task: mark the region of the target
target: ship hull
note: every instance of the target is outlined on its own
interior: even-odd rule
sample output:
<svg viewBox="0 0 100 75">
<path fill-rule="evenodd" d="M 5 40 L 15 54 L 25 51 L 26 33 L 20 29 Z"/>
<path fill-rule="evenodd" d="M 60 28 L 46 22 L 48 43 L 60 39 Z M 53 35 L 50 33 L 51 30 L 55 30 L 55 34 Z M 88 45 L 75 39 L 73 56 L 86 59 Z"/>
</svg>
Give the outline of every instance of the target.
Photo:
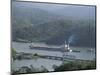
<svg viewBox="0 0 100 75">
<path fill-rule="evenodd" d="M 42 47 L 35 47 L 29 46 L 30 49 L 34 49 L 41 50 L 54 51 L 63 51 L 63 49 L 59 48 L 54 48 Z"/>
</svg>

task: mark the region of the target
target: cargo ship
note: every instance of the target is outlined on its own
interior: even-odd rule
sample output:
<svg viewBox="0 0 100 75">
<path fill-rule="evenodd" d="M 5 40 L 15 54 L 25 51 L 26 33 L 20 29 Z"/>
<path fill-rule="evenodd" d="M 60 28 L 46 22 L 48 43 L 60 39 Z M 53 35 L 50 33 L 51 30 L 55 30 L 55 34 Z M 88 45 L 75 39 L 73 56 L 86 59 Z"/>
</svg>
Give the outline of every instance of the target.
<svg viewBox="0 0 100 75">
<path fill-rule="evenodd" d="M 48 44 L 42 45 L 36 45 L 33 43 L 32 42 L 29 46 L 30 49 L 42 50 L 53 51 L 62 51 L 60 52 L 65 51 L 72 51 L 69 46 L 70 45 L 66 43 L 66 40 L 64 44 L 65 45 L 58 46 L 46 45 Z"/>
</svg>

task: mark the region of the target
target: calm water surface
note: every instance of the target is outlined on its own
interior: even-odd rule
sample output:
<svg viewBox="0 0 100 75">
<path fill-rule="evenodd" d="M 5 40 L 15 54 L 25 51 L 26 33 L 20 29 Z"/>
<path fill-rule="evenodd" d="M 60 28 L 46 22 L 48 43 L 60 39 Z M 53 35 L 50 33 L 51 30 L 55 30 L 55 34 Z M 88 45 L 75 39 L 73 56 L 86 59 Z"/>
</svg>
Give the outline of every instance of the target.
<svg viewBox="0 0 100 75">
<path fill-rule="evenodd" d="M 49 59 L 37 58 L 39 59 L 25 60 L 15 60 L 12 64 L 13 71 L 14 70 L 16 70 L 23 66 L 28 66 L 33 65 L 33 67 L 40 68 L 42 66 L 43 66 L 50 71 L 54 71 L 53 70 L 52 66 L 55 65 L 59 66 L 60 65 L 62 64 L 62 61 L 57 60 L 53 60 Z M 33 53 L 33 54 L 36 53 L 43 55 L 57 56 L 62 57 L 62 52 L 57 51 L 59 52 L 55 51 L 48 51 L 40 50 L 30 49 L 29 47 L 30 43 L 26 43 L 12 42 L 12 48 L 13 48 L 18 52 Z M 89 60 L 93 60 L 95 57 L 95 49 L 94 52 L 88 52 L 87 50 L 91 49 L 89 48 L 72 48 L 71 46 L 72 50 L 75 49 L 80 50 L 80 52 L 68 52 L 68 55 L 74 55 L 76 58 L 77 59 Z"/>
</svg>

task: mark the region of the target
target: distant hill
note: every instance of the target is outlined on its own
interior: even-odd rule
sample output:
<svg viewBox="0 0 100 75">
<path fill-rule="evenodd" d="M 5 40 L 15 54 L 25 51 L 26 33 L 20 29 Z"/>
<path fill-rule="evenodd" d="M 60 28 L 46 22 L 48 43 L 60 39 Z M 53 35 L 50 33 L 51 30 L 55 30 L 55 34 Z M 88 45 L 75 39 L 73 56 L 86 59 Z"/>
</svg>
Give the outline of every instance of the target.
<svg viewBox="0 0 100 75">
<path fill-rule="evenodd" d="M 16 23 L 19 24 L 21 24 L 21 26 L 23 25 L 24 26 L 37 25 L 45 22 L 52 21 L 59 18 L 59 17 L 52 14 L 47 11 L 37 8 L 32 6 L 26 5 L 20 2 L 15 2 L 13 3 L 12 4 L 12 19 L 15 19 L 13 21 L 14 25 L 19 26 L 20 26 L 20 25 L 16 25 Z"/>
<path fill-rule="evenodd" d="M 47 10 L 34 6 L 31 4 L 20 2 L 13 2 L 12 5 L 12 40 L 15 41 L 25 40 L 29 41 L 38 42 L 44 42 L 48 44 L 52 44 L 59 45 L 63 44 L 65 40 L 69 43 L 74 46 L 83 46 L 94 47 L 95 45 L 95 20 L 92 16 L 92 18 L 87 18 L 85 15 L 86 19 L 77 19 L 76 17 L 76 19 L 69 16 L 60 15 L 59 13 L 57 14 L 52 12 L 48 12 L 51 10 Z M 61 10 L 60 12 L 62 12 Z"/>
<path fill-rule="evenodd" d="M 73 5 L 69 5 L 69 6 L 62 8 L 60 8 L 56 10 L 52 10 L 52 11 L 48 9 L 47 8 L 48 11 L 62 16 L 66 16 L 67 17 L 68 16 L 75 19 L 77 18 L 78 19 L 93 19 L 95 16 L 95 7 L 91 6 L 87 6 Z M 46 9 L 45 8 L 45 10 L 46 10 Z M 59 11 L 59 12 L 58 13 L 58 11 Z"/>
</svg>

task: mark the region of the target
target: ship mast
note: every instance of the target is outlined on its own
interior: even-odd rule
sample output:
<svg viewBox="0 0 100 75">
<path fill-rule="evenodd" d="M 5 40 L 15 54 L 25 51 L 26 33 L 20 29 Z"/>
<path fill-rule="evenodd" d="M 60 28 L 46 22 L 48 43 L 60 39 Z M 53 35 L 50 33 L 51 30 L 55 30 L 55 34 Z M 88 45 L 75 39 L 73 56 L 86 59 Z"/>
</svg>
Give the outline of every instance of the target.
<svg viewBox="0 0 100 75">
<path fill-rule="evenodd" d="M 64 49 L 62 53 L 63 62 L 61 63 L 64 63 L 64 60 L 67 54 L 68 49 L 68 45 L 67 44 L 65 40 L 64 46 L 63 50 Z"/>
<path fill-rule="evenodd" d="M 69 46 L 69 43 L 67 44 L 66 40 L 64 44 L 63 57 L 63 62 L 64 64 L 64 60 L 68 54 L 68 52 L 72 52 L 72 51 Z"/>
</svg>

